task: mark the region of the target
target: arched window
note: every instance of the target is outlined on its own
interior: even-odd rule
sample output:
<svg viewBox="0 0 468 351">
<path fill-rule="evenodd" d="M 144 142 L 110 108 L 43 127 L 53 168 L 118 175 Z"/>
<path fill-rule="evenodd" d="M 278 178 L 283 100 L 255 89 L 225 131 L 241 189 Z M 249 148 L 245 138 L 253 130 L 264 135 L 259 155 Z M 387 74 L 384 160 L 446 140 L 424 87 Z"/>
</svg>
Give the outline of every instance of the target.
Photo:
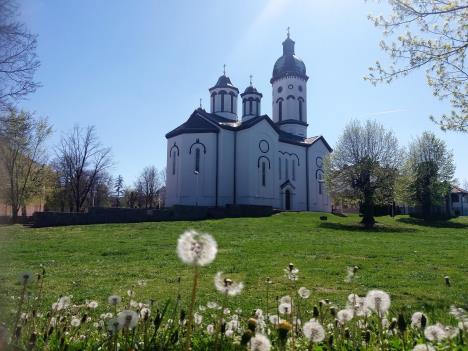
<svg viewBox="0 0 468 351">
<path fill-rule="evenodd" d="M 322 171 L 320 170 L 317 171 L 318 188 L 319 195 L 322 195 L 323 188 L 322 190 L 323 184 L 323 178 Z"/>
<path fill-rule="evenodd" d="M 280 100 L 278 104 L 279 121 L 282 121 L 282 101 Z"/>
<path fill-rule="evenodd" d="M 289 179 L 289 163 L 287 158 L 285 161 L 285 173 L 286 179 Z"/>
<path fill-rule="evenodd" d="M 196 148 L 195 153 L 195 170 L 196 172 L 200 172 L 200 149 L 198 148 Z"/>
<path fill-rule="evenodd" d="M 262 186 L 266 186 L 266 163 L 264 162 L 262 162 Z"/>
<path fill-rule="evenodd" d="M 259 110 L 260 108 L 260 104 L 258 100 L 256 103 L 256 116 L 259 116 L 260 112 Z"/>
<path fill-rule="evenodd" d="M 246 114 L 246 103 L 244 100 L 242 104 L 243 106 L 243 116 L 247 115 Z"/>
<path fill-rule="evenodd" d="M 295 160 L 292 160 L 292 177 L 294 181 L 296 179 Z"/>
<path fill-rule="evenodd" d="M 252 115 L 253 113 L 253 101 L 251 100 L 249 100 L 249 114 Z"/>
<path fill-rule="evenodd" d="M 281 181 L 282 173 L 282 160 L 280 156 L 279 158 L 279 178 Z"/>
<path fill-rule="evenodd" d="M 175 175 L 176 167 L 176 150 L 174 150 L 172 154 L 172 174 Z"/>
<path fill-rule="evenodd" d="M 233 113 L 234 113 L 234 96 L 233 94 L 229 95 L 231 96 L 231 107 L 230 112 Z"/>
<path fill-rule="evenodd" d="M 300 121 L 303 121 L 303 102 L 301 98 L 299 101 L 299 117 Z"/>
<path fill-rule="evenodd" d="M 221 112 L 224 112 L 225 110 L 225 92 L 221 92 L 220 95 L 221 93 Z"/>
</svg>

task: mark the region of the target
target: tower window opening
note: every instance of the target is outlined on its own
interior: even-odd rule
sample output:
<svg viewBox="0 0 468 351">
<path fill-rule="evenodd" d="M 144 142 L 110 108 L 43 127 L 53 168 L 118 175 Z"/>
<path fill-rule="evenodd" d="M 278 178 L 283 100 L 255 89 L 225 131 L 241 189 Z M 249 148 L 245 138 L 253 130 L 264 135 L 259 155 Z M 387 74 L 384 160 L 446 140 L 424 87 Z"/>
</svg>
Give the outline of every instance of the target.
<svg viewBox="0 0 468 351">
<path fill-rule="evenodd" d="M 176 167 L 176 151 L 173 151 L 172 158 L 172 174 L 175 175 Z"/>
<path fill-rule="evenodd" d="M 289 177 L 289 163 L 287 158 L 285 161 L 285 174 L 287 180 Z"/>
<path fill-rule="evenodd" d="M 233 95 L 229 95 L 231 96 L 231 113 L 234 113 L 234 97 Z"/>
<path fill-rule="evenodd" d="M 224 112 L 224 107 L 225 109 L 224 105 L 224 101 L 225 93 L 221 93 L 221 112 Z"/>
<path fill-rule="evenodd" d="M 296 180 L 296 173 L 295 160 L 292 160 L 292 176 L 293 180 Z"/>
<path fill-rule="evenodd" d="M 302 100 L 299 100 L 299 117 L 300 121 L 303 121 L 303 104 Z"/>
<path fill-rule="evenodd" d="M 251 99 L 249 102 L 249 114 L 252 115 L 253 113 L 253 102 Z"/>
<path fill-rule="evenodd" d="M 246 103 L 244 100 L 242 104 L 243 106 L 243 116 L 247 115 L 246 114 Z"/>
<path fill-rule="evenodd" d="M 278 105 L 279 121 L 282 121 L 282 101 L 279 101 Z"/>
<path fill-rule="evenodd" d="M 260 113 L 259 109 L 260 107 L 260 103 L 258 100 L 256 103 L 256 114 L 258 117 Z"/>
<path fill-rule="evenodd" d="M 195 170 L 196 172 L 200 172 L 200 150 L 198 147 L 195 151 Z"/>
</svg>

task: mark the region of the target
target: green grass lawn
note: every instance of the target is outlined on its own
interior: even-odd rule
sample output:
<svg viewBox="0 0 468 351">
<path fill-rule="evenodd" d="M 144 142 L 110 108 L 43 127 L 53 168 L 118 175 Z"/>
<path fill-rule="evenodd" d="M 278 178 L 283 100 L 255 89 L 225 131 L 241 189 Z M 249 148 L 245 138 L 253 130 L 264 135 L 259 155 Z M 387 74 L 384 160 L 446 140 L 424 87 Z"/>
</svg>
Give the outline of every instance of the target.
<svg viewBox="0 0 468 351">
<path fill-rule="evenodd" d="M 271 296 L 281 296 L 288 293 L 289 286 L 282 271 L 291 261 L 300 269 L 297 287 L 305 286 L 313 291 L 312 302 L 326 297 L 342 306 L 351 290 L 363 295 L 371 288 L 382 289 L 390 293 L 395 308 L 410 306 L 411 310 L 422 308 L 430 314 L 445 310 L 452 304 L 468 308 L 468 217 L 460 218 L 435 226 L 428 226 L 404 216 L 394 218 L 380 217 L 378 228 L 373 231 L 363 231 L 356 223 L 360 220 L 356 215 L 345 218 L 329 215 L 327 222 L 319 221 L 319 213 L 283 213 L 267 218 L 249 218 L 180 222 L 96 225 L 30 229 L 18 225 L 0 227 L 0 298 L 8 302 L 18 291 L 17 274 L 24 270 L 39 271 L 39 265 L 43 264 L 48 272 L 45 284 L 46 297 L 44 304 L 48 305 L 60 295 L 73 295 L 74 303 L 94 298 L 103 305 L 110 294 L 123 294 L 141 278 L 147 282 L 146 287 L 136 287 L 137 301 L 152 298 L 158 300 L 175 296 L 179 288 L 184 299 L 188 299 L 191 281 L 191 270 L 179 261 L 175 252 L 177 238 L 187 227 L 213 234 L 219 244 L 219 251 L 215 262 L 202 270 L 199 303 L 220 300 L 212 284 L 214 274 L 221 270 L 246 283 L 245 291 L 238 297 L 232 298 L 230 304 L 233 308 L 238 306 L 246 310 L 256 307 L 264 308 L 266 291 L 265 278 L 270 277 L 273 281 Z M 354 284 L 345 283 L 346 267 L 356 265 L 361 268 Z M 444 283 L 444 275 L 450 276 L 452 287 L 446 287 Z"/>
</svg>

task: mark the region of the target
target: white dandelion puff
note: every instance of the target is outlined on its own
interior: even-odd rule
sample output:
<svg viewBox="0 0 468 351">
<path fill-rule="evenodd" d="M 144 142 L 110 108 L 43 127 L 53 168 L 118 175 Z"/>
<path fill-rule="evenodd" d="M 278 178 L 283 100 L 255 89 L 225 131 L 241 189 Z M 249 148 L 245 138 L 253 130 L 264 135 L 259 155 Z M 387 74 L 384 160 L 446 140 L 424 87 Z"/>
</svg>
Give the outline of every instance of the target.
<svg viewBox="0 0 468 351">
<path fill-rule="evenodd" d="M 122 300 L 120 296 L 116 295 L 112 295 L 108 297 L 108 303 L 111 305 L 115 306 L 121 303 L 121 299 Z"/>
<path fill-rule="evenodd" d="M 282 303 L 278 306 L 278 310 L 280 314 L 291 314 L 292 310 L 291 304 L 289 303 Z"/>
<path fill-rule="evenodd" d="M 462 308 L 457 307 L 453 305 L 450 306 L 450 311 L 449 313 L 459 320 L 463 320 L 468 319 L 468 315 L 466 311 Z"/>
<path fill-rule="evenodd" d="M 213 309 L 218 309 L 220 306 L 215 302 L 208 302 L 207 305 L 208 308 Z"/>
<path fill-rule="evenodd" d="M 277 325 L 279 323 L 280 319 L 278 315 L 270 315 L 269 318 L 270 323 L 274 325 Z"/>
<path fill-rule="evenodd" d="M 305 287 L 302 287 L 298 289 L 298 293 L 301 298 L 306 299 L 310 297 L 311 291 Z"/>
<path fill-rule="evenodd" d="M 426 344 L 418 344 L 411 350 L 414 351 L 436 351 L 436 350 L 433 346 Z"/>
<path fill-rule="evenodd" d="M 288 268 L 284 269 L 285 274 L 288 279 L 292 281 L 294 281 L 298 280 L 298 277 L 299 269 L 295 268 L 294 264 L 290 263 L 289 262 Z"/>
<path fill-rule="evenodd" d="M 214 334 L 214 326 L 213 324 L 209 324 L 208 326 L 207 324 L 207 333 L 210 335 Z"/>
<path fill-rule="evenodd" d="M 120 323 L 118 318 L 114 318 L 107 321 L 107 330 L 113 334 L 115 334 L 120 330 L 122 329 L 123 325 L 121 324 Z"/>
<path fill-rule="evenodd" d="M 374 311 L 381 317 L 387 312 L 390 307 L 391 303 L 390 296 L 386 292 L 379 290 L 372 290 L 367 293 L 365 303 L 368 308 Z"/>
<path fill-rule="evenodd" d="M 261 309 L 256 309 L 254 314 L 256 315 L 254 316 L 258 319 L 262 319 L 263 317 L 263 310 Z"/>
<path fill-rule="evenodd" d="M 284 303 L 291 304 L 291 300 L 292 301 L 290 296 L 288 295 L 281 297 L 279 300 L 280 305 L 282 303 Z"/>
<path fill-rule="evenodd" d="M 271 343 L 267 336 L 264 335 L 259 333 L 256 333 L 256 335 L 250 339 L 250 351 L 269 351 L 271 348 Z"/>
<path fill-rule="evenodd" d="M 223 294 L 231 296 L 234 296 L 240 294 L 244 286 L 242 282 L 236 282 L 228 278 L 224 278 L 223 276 L 223 272 L 217 272 L 214 279 L 214 284 L 216 289 Z"/>
<path fill-rule="evenodd" d="M 225 332 L 225 336 L 229 338 L 230 338 L 234 335 L 234 331 L 231 329 L 227 329 Z"/>
<path fill-rule="evenodd" d="M 70 323 L 71 325 L 71 326 L 75 327 L 79 327 L 81 323 L 81 320 L 79 318 L 73 317 L 75 318 L 72 318 Z"/>
<path fill-rule="evenodd" d="M 200 325 L 202 323 L 203 317 L 202 315 L 196 312 L 195 314 L 194 312 L 194 318 L 195 324 Z"/>
<path fill-rule="evenodd" d="M 149 318 L 151 315 L 151 310 L 147 307 L 142 307 L 140 310 L 139 314 L 141 319 Z"/>
<path fill-rule="evenodd" d="M 117 317 L 118 321 L 123 327 L 123 328 L 132 329 L 137 325 L 138 321 L 138 315 L 135 311 L 129 310 L 124 310 L 119 313 Z"/>
<path fill-rule="evenodd" d="M 325 331 L 322 325 L 314 320 L 311 320 L 304 324 L 303 329 L 304 336 L 309 340 L 313 342 L 320 342 L 324 340 L 325 336 Z"/>
<path fill-rule="evenodd" d="M 185 232 L 179 237 L 177 247 L 177 253 L 181 261 L 189 265 L 198 266 L 204 266 L 210 264 L 215 259 L 217 252 L 217 243 L 211 235 L 207 234 L 201 234 L 193 230 L 190 230 Z"/>
<path fill-rule="evenodd" d="M 344 309 L 337 312 L 337 317 L 338 321 L 342 324 L 344 324 L 348 322 L 353 319 L 353 317 L 354 311 L 349 309 Z"/>
<path fill-rule="evenodd" d="M 52 305 L 52 309 L 58 311 L 65 309 L 71 304 L 71 298 L 68 296 L 62 296 L 64 297 L 60 297 L 58 301 Z"/>
<path fill-rule="evenodd" d="M 414 328 L 421 328 L 422 326 L 422 321 L 423 317 L 425 318 L 426 322 L 428 321 L 427 317 L 424 313 L 420 312 L 414 312 L 411 318 L 411 326 Z"/>
<path fill-rule="evenodd" d="M 92 309 L 96 309 L 98 306 L 98 302 L 96 301 L 91 301 L 87 303 L 87 307 Z"/>
<path fill-rule="evenodd" d="M 437 323 L 437 324 L 426 327 L 424 331 L 424 334 L 427 340 L 431 341 L 435 341 L 438 342 L 443 340 L 447 338 L 447 336 L 446 332 L 444 328 L 441 324 Z"/>
</svg>

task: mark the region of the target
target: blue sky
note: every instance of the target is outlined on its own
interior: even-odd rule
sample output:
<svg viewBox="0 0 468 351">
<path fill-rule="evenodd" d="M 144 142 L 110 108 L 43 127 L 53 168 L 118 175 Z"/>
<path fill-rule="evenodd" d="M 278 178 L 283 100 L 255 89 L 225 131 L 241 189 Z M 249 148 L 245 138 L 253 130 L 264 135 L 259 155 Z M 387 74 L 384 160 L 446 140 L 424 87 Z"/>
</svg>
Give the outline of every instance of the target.
<svg viewBox="0 0 468 351">
<path fill-rule="evenodd" d="M 44 86 L 21 105 L 41 116 L 47 116 L 54 126 L 55 134 L 50 142 L 53 146 L 62 135 L 76 125 L 95 125 L 103 145 L 112 147 L 115 164 L 112 174 L 122 174 L 127 185 L 131 184 L 146 165 L 154 165 L 161 169 L 166 163 L 166 133 L 186 120 L 202 98 L 207 108 L 209 99 L 208 90 L 222 73 L 223 63 L 232 82 L 242 91 L 248 85 L 250 73 L 257 89 L 263 93 L 262 112 L 271 115 L 271 86 L 269 82 L 274 62 L 281 55 L 287 27 L 291 26 L 291 37 L 296 43 L 296 54 L 304 60 L 310 78 L 308 82 L 308 135 L 324 135 L 331 145 L 335 144 L 345 124 L 352 119 L 375 119 L 396 133 L 403 146 L 426 130 L 433 131 L 443 139 L 454 152 L 457 169 L 456 177 L 461 180 L 468 179 L 468 135 L 440 131 L 429 119 L 429 114 L 437 115 L 449 110 L 448 104 L 435 99 L 425 82 L 424 72 L 417 72 L 390 85 L 373 86 L 362 79 L 369 66 L 378 59 L 385 61 L 384 53 L 378 48 L 382 33 L 366 18 L 369 13 L 385 13 L 385 6 L 362 0 L 255 0 L 220 1 L 142 0 L 138 1 L 92 0 L 21 0 L 21 16 L 31 31 L 39 35 L 38 54 L 42 63 L 36 77 Z"/>
</svg>

